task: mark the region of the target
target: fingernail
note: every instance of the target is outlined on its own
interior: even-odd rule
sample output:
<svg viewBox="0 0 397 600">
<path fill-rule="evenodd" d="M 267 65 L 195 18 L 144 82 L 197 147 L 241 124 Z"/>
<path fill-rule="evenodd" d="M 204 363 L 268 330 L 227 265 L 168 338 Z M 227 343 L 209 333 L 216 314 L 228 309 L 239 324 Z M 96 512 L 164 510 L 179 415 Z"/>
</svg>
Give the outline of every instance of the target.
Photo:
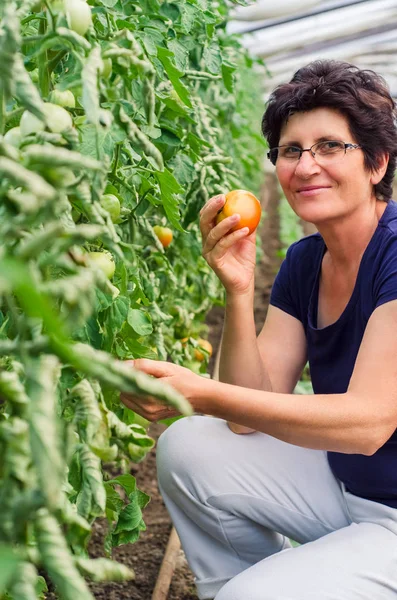
<svg viewBox="0 0 397 600">
<path fill-rule="evenodd" d="M 231 217 L 233 221 L 239 221 L 240 219 L 240 214 L 236 214 Z"/>
</svg>

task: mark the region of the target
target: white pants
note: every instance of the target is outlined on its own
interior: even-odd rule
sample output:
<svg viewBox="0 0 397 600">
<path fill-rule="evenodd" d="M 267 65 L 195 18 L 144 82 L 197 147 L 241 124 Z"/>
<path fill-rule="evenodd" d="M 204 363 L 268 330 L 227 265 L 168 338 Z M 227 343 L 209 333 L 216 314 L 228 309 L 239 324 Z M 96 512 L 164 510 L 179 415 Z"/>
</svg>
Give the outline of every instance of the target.
<svg viewBox="0 0 397 600">
<path fill-rule="evenodd" d="M 397 600 L 397 510 L 350 494 L 331 472 L 325 452 L 297 447 L 261 433 L 234 435 L 223 420 L 204 416 L 194 416 L 177 421 L 160 436 L 157 452 L 159 486 L 166 505 L 179 536 L 189 564 L 195 576 L 199 599 L 234 600 Z M 303 544 L 292 549 L 289 538 Z"/>
</svg>

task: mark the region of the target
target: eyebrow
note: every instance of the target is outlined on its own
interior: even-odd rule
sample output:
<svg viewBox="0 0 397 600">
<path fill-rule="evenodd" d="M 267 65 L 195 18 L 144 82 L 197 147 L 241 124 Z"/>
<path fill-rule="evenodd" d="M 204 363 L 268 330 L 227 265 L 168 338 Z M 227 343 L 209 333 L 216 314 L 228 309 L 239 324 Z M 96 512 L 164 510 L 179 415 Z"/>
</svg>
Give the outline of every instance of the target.
<svg viewBox="0 0 397 600">
<path fill-rule="evenodd" d="M 332 134 L 333 135 L 326 136 L 322 136 L 316 139 L 314 143 L 318 143 L 324 141 L 339 141 L 342 139 L 341 138 Z M 292 146 L 301 147 L 301 143 L 295 140 L 293 141 L 286 141 L 281 144 L 279 142 L 279 146 L 283 146 L 285 145 Z"/>
</svg>

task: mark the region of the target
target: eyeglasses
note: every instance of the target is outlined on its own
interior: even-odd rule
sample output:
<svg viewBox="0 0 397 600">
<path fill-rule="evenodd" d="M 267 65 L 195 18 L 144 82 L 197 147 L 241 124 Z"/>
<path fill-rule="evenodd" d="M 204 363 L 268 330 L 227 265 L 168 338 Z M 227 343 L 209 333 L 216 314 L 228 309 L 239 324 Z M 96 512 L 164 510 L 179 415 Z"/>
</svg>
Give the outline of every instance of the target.
<svg viewBox="0 0 397 600">
<path fill-rule="evenodd" d="M 331 141 L 323 141 L 313 144 L 310 148 L 304 149 L 297 146 L 285 145 L 280 146 L 270 149 L 267 155 L 274 166 L 278 160 L 284 163 L 293 163 L 299 161 L 303 152 L 310 152 L 317 163 L 321 165 L 334 163 L 342 160 L 346 153 L 346 149 L 358 149 L 362 146 L 350 143 L 345 143 L 341 141 L 329 140 Z"/>
</svg>

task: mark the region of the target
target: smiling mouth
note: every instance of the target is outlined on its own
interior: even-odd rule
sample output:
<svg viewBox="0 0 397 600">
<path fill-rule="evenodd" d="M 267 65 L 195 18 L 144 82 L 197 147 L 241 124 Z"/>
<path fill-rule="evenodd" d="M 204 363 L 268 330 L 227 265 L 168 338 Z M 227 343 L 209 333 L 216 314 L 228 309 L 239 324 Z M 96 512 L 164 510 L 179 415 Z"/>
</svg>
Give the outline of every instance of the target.
<svg viewBox="0 0 397 600">
<path fill-rule="evenodd" d="M 296 192 L 302 194 L 307 195 L 313 195 L 321 190 L 330 189 L 328 186 L 312 186 L 314 187 L 309 187 L 296 190 L 298 191 Z"/>
</svg>

